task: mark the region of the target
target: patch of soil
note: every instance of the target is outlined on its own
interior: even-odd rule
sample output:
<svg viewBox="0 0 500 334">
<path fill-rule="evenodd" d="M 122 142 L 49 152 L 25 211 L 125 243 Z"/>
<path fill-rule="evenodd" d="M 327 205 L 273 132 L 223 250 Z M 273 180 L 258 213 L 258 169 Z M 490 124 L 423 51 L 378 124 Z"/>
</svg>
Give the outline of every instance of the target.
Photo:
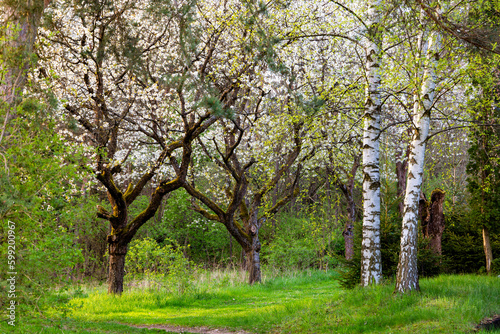
<svg viewBox="0 0 500 334">
<path fill-rule="evenodd" d="M 212 334 L 253 334 L 246 331 L 241 330 L 237 331 L 233 331 L 226 329 L 217 329 L 206 327 L 188 327 L 169 325 L 139 325 L 125 324 L 132 327 L 139 328 L 158 329 L 176 333 L 189 333 Z"/>
<path fill-rule="evenodd" d="M 477 330 L 484 330 L 488 331 L 492 330 L 496 330 L 500 329 L 500 315 L 496 315 L 491 318 L 486 318 L 481 321 L 479 325 L 475 326 Z"/>
</svg>

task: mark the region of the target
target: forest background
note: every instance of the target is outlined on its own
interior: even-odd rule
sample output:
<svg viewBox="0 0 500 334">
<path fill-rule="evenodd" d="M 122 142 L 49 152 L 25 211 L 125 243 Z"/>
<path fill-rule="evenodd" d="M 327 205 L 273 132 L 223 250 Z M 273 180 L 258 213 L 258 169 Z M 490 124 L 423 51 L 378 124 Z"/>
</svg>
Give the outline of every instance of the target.
<svg viewBox="0 0 500 334">
<path fill-rule="evenodd" d="M 449 273 L 496 273 L 500 270 L 498 129 L 498 4 L 489 1 L 428 3 L 423 1 L 287 1 L 254 2 L 250 1 L 12 1 L 3 1 L 1 33 L 1 188 L 0 199 L 2 275 L 14 264 L 19 297 L 32 301 L 47 290 L 68 280 L 107 280 L 109 293 L 120 293 L 146 276 L 150 285 L 185 290 L 193 273 L 202 268 L 241 267 L 248 271 L 249 283 L 256 283 L 271 270 L 342 269 L 345 286 L 366 285 L 395 277 L 398 291 L 418 289 L 418 277 Z M 418 276 L 410 277 L 412 263 L 404 255 L 418 263 Z M 425 134 L 421 121 L 427 118 L 431 133 Z M 425 157 L 414 152 L 423 145 Z M 405 216 L 413 211 L 415 225 Z M 413 172 L 413 166 L 422 165 L 422 172 Z"/>
</svg>

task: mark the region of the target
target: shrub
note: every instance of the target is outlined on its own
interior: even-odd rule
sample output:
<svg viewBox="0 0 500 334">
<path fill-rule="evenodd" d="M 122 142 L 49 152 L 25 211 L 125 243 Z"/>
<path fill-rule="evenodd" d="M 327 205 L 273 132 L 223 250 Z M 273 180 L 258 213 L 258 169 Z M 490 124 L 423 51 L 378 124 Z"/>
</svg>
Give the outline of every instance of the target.
<svg viewBox="0 0 500 334">
<path fill-rule="evenodd" d="M 343 253 L 343 239 L 341 235 L 341 230 L 330 224 L 330 222 L 313 212 L 309 215 L 305 216 L 294 216 L 290 214 L 284 213 L 277 217 L 276 232 L 273 237 L 265 237 L 265 230 L 263 233 L 262 259 L 271 266 L 283 270 L 296 269 L 300 270 L 310 268 L 320 268 L 322 269 L 338 265 L 336 254 Z"/>
<path fill-rule="evenodd" d="M 131 280 L 144 278 L 148 288 L 164 288 L 173 293 L 182 294 L 192 287 L 193 274 L 196 266 L 183 256 L 182 248 L 178 244 L 171 240 L 166 239 L 164 246 L 159 245 L 154 239 L 150 238 L 132 240 L 128 250 L 125 270 L 126 270 L 126 278 Z"/>
</svg>

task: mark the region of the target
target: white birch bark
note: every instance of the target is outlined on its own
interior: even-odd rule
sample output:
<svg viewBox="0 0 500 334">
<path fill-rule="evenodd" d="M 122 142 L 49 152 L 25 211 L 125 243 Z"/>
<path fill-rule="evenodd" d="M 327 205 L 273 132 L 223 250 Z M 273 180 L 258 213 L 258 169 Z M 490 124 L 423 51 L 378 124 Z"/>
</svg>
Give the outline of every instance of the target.
<svg viewBox="0 0 500 334">
<path fill-rule="evenodd" d="M 368 13 L 367 32 L 368 42 L 366 56 L 366 75 L 368 83 L 366 93 L 363 140 L 363 220 L 361 262 L 361 285 L 366 286 L 372 283 L 378 283 L 382 276 L 380 241 L 380 184 L 379 161 L 380 115 L 381 111 L 380 86 L 380 54 L 381 38 L 379 29 L 381 0 L 371 0 Z"/>
<path fill-rule="evenodd" d="M 419 285 L 417 267 L 418 216 L 418 212 L 419 200 L 423 176 L 426 142 L 429 132 L 431 107 L 432 108 L 434 102 L 436 82 L 436 69 L 439 57 L 438 54 L 441 47 L 441 35 L 436 31 L 431 33 L 428 39 L 428 43 L 424 68 L 424 74 L 420 94 L 416 93 L 414 97 L 414 117 L 413 122 L 414 126 L 408 166 L 407 183 L 404 202 L 404 211 L 401 236 L 401 246 L 398 265 L 396 284 L 396 291 L 402 292 L 414 290 L 419 290 Z"/>
</svg>

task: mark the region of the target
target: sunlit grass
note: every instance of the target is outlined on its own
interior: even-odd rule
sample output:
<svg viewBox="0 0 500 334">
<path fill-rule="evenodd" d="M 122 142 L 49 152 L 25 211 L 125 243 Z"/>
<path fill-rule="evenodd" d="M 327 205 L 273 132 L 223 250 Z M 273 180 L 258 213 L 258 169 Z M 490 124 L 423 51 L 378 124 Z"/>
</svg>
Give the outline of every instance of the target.
<svg viewBox="0 0 500 334">
<path fill-rule="evenodd" d="M 341 294 L 340 300 L 330 301 L 324 305 L 315 304 L 312 308 L 302 310 L 297 316 L 273 329 L 272 332 L 313 333 L 326 332 L 335 333 L 469 333 L 482 318 L 500 313 L 500 279 L 496 277 L 474 276 L 441 276 L 433 279 L 424 279 L 420 281 L 422 292 L 403 295 L 395 294 L 393 285 L 378 286 L 364 289 L 360 288 Z"/>
<path fill-rule="evenodd" d="M 308 272 L 296 277 L 289 276 L 268 280 L 259 285 L 249 286 L 241 282 L 233 284 L 223 284 L 229 279 L 221 274 L 219 282 L 211 279 L 212 288 L 208 288 L 205 284 L 200 284 L 197 290 L 182 296 L 176 296 L 162 291 L 138 289 L 124 294 L 120 297 L 111 296 L 98 289 L 81 298 L 74 298 L 69 304 L 72 311 L 71 316 L 82 320 L 126 322 L 132 324 L 172 324 L 186 326 L 202 326 L 242 328 L 259 332 L 264 331 L 278 320 L 285 320 L 291 314 L 320 300 L 325 300 L 330 297 L 341 292 L 334 277 L 320 272 Z"/>
<path fill-rule="evenodd" d="M 238 270 L 230 271 L 220 270 L 212 273 L 204 272 L 198 276 L 193 288 L 183 295 L 178 295 L 157 289 L 131 288 L 121 296 L 109 296 L 103 286 L 85 286 L 66 292 L 67 303 L 58 303 L 46 315 L 50 318 L 59 320 L 50 322 L 65 333 L 87 333 L 85 324 L 91 324 L 91 333 L 143 333 L 143 329 L 124 330 L 123 324 L 140 325 L 155 325 L 206 326 L 216 328 L 244 329 L 256 333 L 470 333 L 482 319 L 500 313 L 500 278 L 494 277 L 468 275 L 460 276 L 443 276 L 419 281 L 422 292 L 407 294 L 394 294 L 394 285 L 390 283 L 366 288 L 358 288 L 348 291 L 340 289 L 335 271 L 327 273 L 316 271 L 287 273 L 282 276 L 267 277 L 262 284 L 247 286 L 244 273 Z M 23 331 L 27 333 L 52 332 L 51 326 L 44 325 L 42 331 Z"/>
</svg>

